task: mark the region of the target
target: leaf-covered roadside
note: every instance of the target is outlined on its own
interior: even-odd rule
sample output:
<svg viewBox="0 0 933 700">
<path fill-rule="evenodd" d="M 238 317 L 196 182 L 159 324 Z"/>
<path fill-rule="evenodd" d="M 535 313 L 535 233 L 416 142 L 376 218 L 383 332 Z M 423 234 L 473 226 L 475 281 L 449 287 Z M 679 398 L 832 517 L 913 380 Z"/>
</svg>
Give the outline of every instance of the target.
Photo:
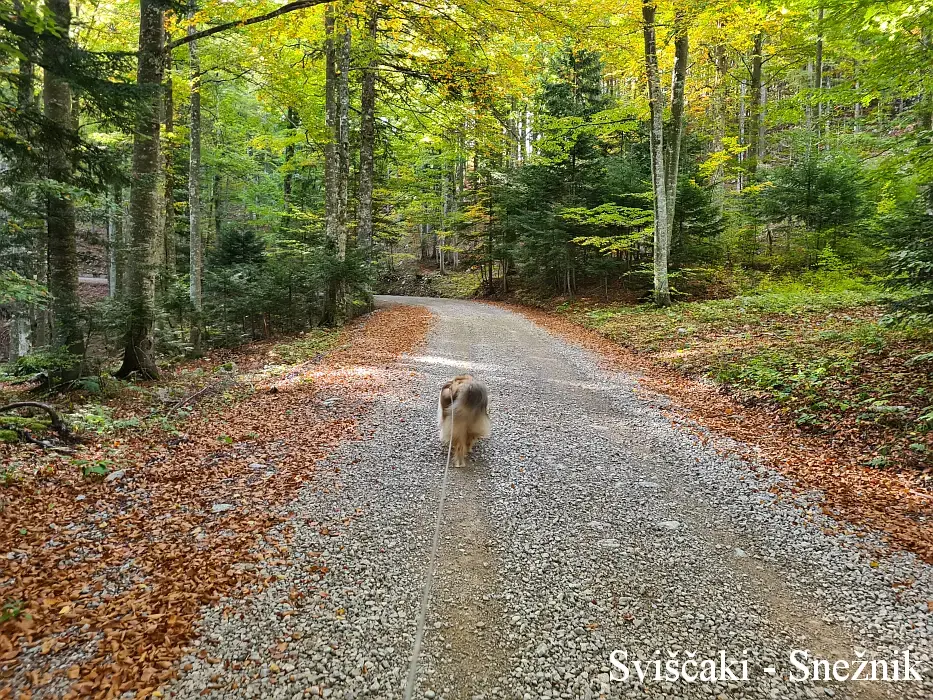
<svg viewBox="0 0 933 700">
<path fill-rule="evenodd" d="M 105 480 L 87 480 L 68 458 L 21 446 L 3 448 L 31 461 L 16 480 L 0 490 L 0 553 L 5 557 L 0 592 L 7 613 L 0 629 L 0 699 L 17 692 L 48 697 L 117 697 L 131 689 L 137 698 L 158 697 L 158 687 L 173 674 L 173 666 L 191 636 L 200 608 L 231 592 L 265 584 L 255 563 L 288 556 L 283 542 L 264 536 L 271 526 L 288 518 L 276 513 L 314 473 L 315 465 L 343 440 L 355 438 L 357 422 L 376 393 L 385 389 L 385 370 L 401 354 L 423 342 L 432 320 L 422 308 L 398 307 L 381 311 L 343 332 L 335 351 L 270 373 L 255 366 L 248 386 L 242 381 L 196 405 L 189 418 L 167 430 L 150 424 L 147 430 L 129 430 L 121 441 L 85 445 L 81 457 L 91 462 L 103 458 L 122 466 Z"/>
<path fill-rule="evenodd" d="M 823 491 L 826 508 L 853 523 L 881 530 L 893 544 L 915 552 L 928 562 L 933 562 L 933 532 L 928 523 L 933 514 L 933 494 L 918 471 L 885 471 L 865 465 L 865 444 L 856 432 L 805 433 L 779 407 L 769 404 L 745 405 L 715 383 L 684 376 L 648 353 L 636 352 L 601 333 L 583 326 L 578 317 L 537 309 L 508 305 L 513 310 L 522 314 L 553 333 L 603 356 L 612 368 L 632 372 L 645 388 L 673 399 L 673 410 L 686 409 L 688 420 L 750 447 L 750 456 L 780 470 L 804 490 L 815 488 Z M 706 443 L 708 435 L 701 432 L 700 438 Z"/>
</svg>

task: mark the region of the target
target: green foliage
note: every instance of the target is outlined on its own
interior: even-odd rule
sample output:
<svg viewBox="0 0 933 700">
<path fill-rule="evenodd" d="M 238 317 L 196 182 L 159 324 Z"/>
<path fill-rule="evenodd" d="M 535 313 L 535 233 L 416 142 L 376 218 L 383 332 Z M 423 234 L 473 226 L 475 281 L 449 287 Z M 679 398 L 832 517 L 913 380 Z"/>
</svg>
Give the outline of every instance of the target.
<svg viewBox="0 0 933 700">
<path fill-rule="evenodd" d="M 92 460 L 76 459 L 72 461 L 74 465 L 80 467 L 82 475 L 85 479 L 94 480 L 100 480 L 107 476 L 111 471 L 112 463 L 108 460 Z"/>
<path fill-rule="evenodd" d="M 823 152 L 811 147 L 804 151 L 804 155 L 790 165 L 775 167 L 764 175 L 766 181 L 770 181 L 770 185 L 764 191 L 762 211 L 769 220 L 777 222 L 790 218 L 795 219 L 811 230 L 821 232 L 853 224 L 866 214 L 864 176 L 860 165 L 851 156 L 839 154 L 833 151 Z"/>
<path fill-rule="evenodd" d="M 137 427 L 142 424 L 139 418 L 135 417 L 120 419 L 114 418 L 112 409 L 104 405 L 93 403 L 89 403 L 72 412 L 65 414 L 64 418 L 71 428 L 79 433 L 90 433 L 100 436 L 114 433 L 124 429 Z"/>
<path fill-rule="evenodd" d="M 281 359 L 284 363 L 295 364 L 316 358 L 333 347 L 339 337 L 339 331 L 332 329 L 314 329 L 289 342 L 276 345 L 273 351 L 275 359 Z"/>
<path fill-rule="evenodd" d="M 12 362 L 2 366 L 2 374 L 7 377 L 18 379 L 31 379 L 37 377 L 44 377 L 51 381 L 65 374 L 80 364 L 80 359 L 71 354 L 67 349 L 45 347 L 36 349 L 32 352 Z"/>
<path fill-rule="evenodd" d="M 892 314 L 887 318 L 890 323 L 933 325 L 933 187 L 928 187 L 924 193 L 902 205 L 885 217 L 887 239 L 893 249 L 890 255 L 891 274 L 887 281 L 889 286 L 903 291 L 905 295 L 894 304 Z"/>
<path fill-rule="evenodd" d="M 24 277 L 12 270 L 0 270 L 0 307 L 16 304 L 37 305 L 44 305 L 49 297 L 46 288 L 32 280 Z"/>
<path fill-rule="evenodd" d="M 12 599 L 7 599 L 0 610 L 0 624 L 19 618 L 24 613 L 25 605 L 22 600 Z"/>
</svg>

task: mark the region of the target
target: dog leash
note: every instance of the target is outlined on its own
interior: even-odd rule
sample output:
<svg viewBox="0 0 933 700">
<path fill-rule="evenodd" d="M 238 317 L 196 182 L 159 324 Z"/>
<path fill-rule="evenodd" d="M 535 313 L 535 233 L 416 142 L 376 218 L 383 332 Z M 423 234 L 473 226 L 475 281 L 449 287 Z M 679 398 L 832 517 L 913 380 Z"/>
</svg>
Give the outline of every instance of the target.
<svg viewBox="0 0 933 700">
<path fill-rule="evenodd" d="M 429 605 L 434 575 L 446 494 L 449 467 L 451 457 L 454 426 L 453 422 L 454 404 L 451 402 L 450 429 L 450 437 L 446 462 L 442 482 L 432 546 L 418 621 L 412 654 L 404 696 L 405 700 L 412 700 L 417 678 L 418 662 L 423 641 L 427 612 Z"/>
</svg>

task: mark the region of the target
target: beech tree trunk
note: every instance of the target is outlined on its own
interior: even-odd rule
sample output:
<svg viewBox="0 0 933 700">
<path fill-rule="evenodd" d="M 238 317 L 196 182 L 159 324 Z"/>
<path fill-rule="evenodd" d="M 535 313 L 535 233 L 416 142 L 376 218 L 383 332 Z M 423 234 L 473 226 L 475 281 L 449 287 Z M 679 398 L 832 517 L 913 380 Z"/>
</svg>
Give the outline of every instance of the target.
<svg viewBox="0 0 933 700">
<path fill-rule="evenodd" d="M 377 6 L 373 4 L 369 7 L 366 27 L 367 31 L 369 57 L 362 76 L 361 95 L 360 162 L 357 243 L 365 253 L 367 259 L 371 258 L 373 238 L 373 206 L 375 127 L 376 81 L 378 20 L 379 16 Z"/>
<path fill-rule="evenodd" d="M 190 341 L 195 355 L 201 352 L 203 245 L 201 223 L 201 101 L 200 88 L 201 82 L 198 43 L 195 39 L 189 43 L 190 98 L 189 151 L 189 190 L 188 194 L 189 224 L 189 296 L 194 312 L 192 323 Z M 188 29 L 189 34 L 193 34 L 196 28 L 191 25 Z"/>
<path fill-rule="evenodd" d="M 108 295 L 112 298 L 117 296 L 118 288 L 119 253 L 121 246 L 119 227 L 120 213 L 117 208 L 118 204 L 116 197 L 108 196 L 107 231 L 108 280 Z M 117 192 L 120 188 L 114 188 Z"/>
<path fill-rule="evenodd" d="M 685 124 L 684 116 L 685 110 L 685 91 L 687 67 L 689 56 L 689 39 L 683 14 L 679 10 L 675 16 L 675 64 L 672 76 L 671 101 L 671 121 L 669 129 L 672 138 L 666 143 L 667 151 L 665 161 L 665 183 L 667 191 L 667 220 L 666 243 L 669 253 L 672 237 L 676 205 L 680 158 Z"/>
<path fill-rule="evenodd" d="M 823 84 L 823 32 L 824 9 L 821 5 L 818 11 L 818 32 L 815 55 L 814 80 L 813 86 L 816 92 L 818 101 L 817 108 L 816 130 L 818 135 L 821 131 L 822 127 L 823 105 L 821 96 Z"/>
<path fill-rule="evenodd" d="M 53 345 L 57 348 L 66 349 L 78 359 L 83 355 L 83 339 L 80 321 L 80 300 L 78 290 L 78 268 L 74 198 L 69 194 L 50 193 L 47 198 L 49 290 L 52 297 Z M 72 184 L 74 159 L 73 148 L 76 137 L 73 119 L 73 96 L 69 82 L 47 69 L 44 73 L 43 100 L 46 117 L 58 132 L 58 138 L 48 147 L 48 178 L 66 188 Z M 62 53 L 67 50 L 71 20 L 70 0 L 47 0 L 46 6 L 61 35 L 46 38 L 44 49 L 49 54 Z M 80 375 L 81 367 L 76 365 L 63 373 L 62 381 L 70 381 Z M 49 61 L 54 65 L 56 59 L 51 57 Z"/>
<path fill-rule="evenodd" d="M 668 271 L 668 190 L 666 180 L 664 157 L 664 132 L 663 123 L 664 101 L 660 80 L 658 65 L 655 21 L 656 9 L 653 0 L 643 0 L 642 11 L 644 22 L 643 28 L 650 117 L 649 141 L 655 217 L 654 236 L 654 298 L 657 305 L 668 306 L 671 302 Z"/>
<path fill-rule="evenodd" d="M 348 197 L 350 161 L 349 146 L 349 93 L 350 47 L 351 37 L 349 24 L 345 14 L 342 19 L 343 29 L 340 39 L 337 92 L 338 128 L 338 147 L 339 167 L 338 178 L 339 204 L 338 227 L 338 258 L 342 261 L 346 256 L 347 241 Z"/>
<path fill-rule="evenodd" d="M 174 99 L 172 81 L 172 53 L 168 50 L 165 57 L 166 63 L 166 75 L 164 91 L 164 119 L 166 138 L 166 144 L 164 150 L 164 175 L 163 258 L 164 267 L 163 286 L 167 289 L 176 272 L 176 232 L 174 190 L 174 145 L 172 140 L 174 135 Z"/>
<path fill-rule="evenodd" d="M 163 235 L 160 226 L 160 112 L 164 65 L 164 10 L 168 0 L 140 0 L 140 19 L 137 84 L 149 94 L 146 104 L 137 117 L 134 137 L 130 202 L 131 229 L 127 263 L 127 302 L 129 314 L 122 365 L 116 376 L 125 377 L 136 372 L 144 379 L 156 379 L 159 375 L 154 356 L 153 330 L 155 322 L 155 283 L 154 255 Z"/>
<path fill-rule="evenodd" d="M 338 85 L 338 50 L 335 38 L 335 11 L 333 4 L 329 4 L 325 11 L 325 123 L 327 134 L 327 140 L 324 147 L 325 161 L 325 238 L 334 251 L 339 251 L 340 229 L 340 171 Z M 337 280 L 333 279 L 329 285 L 322 321 L 326 324 L 334 324 L 337 320 L 338 294 Z"/>
<path fill-rule="evenodd" d="M 32 327 L 35 317 L 40 314 L 45 315 L 45 310 L 36 305 L 13 303 L 10 331 L 10 361 L 25 356 L 32 350 Z M 21 39 L 17 43 L 21 56 L 18 60 L 18 70 L 15 80 L 17 109 L 21 115 L 35 111 L 34 100 L 35 67 L 34 63 L 33 48 L 27 40 Z M 36 240 L 45 236 L 44 231 L 36 231 L 33 222 L 36 213 L 36 201 L 29 183 L 35 175 L 31 160 L 23 157 L 16 165 L 22 181 L 13 186 L 15 200 L 19 201 L 22 210 L 23 226 Z M 16 265 L 20 273 L 27 277 L 34 277 L 36 270 L 36 261 L 27 244 L 18 251 L 21 258 Z M 24 9 L 21 0 L 13 0 L 13 10 L 18 13 Z M 22 129 L 18 136 L 26 142 L 30 136 L 27 129 Z"/>
<path fill-rule="evenodd" d="M 764 32 L 759 32 L 754 39 L 751 73 L 750 76 L 750 105 L 748 130 L 749 138 L 749 146 L 746 156 L 748 174 L 752 177 L 756 174 L 760 154 L 762 111 L 762 66 L 764 42 Z"/>
<path fill-rule="evenodd" d="M 713 55 L 715 68 L 713 77 L 714 87 L 713 97 L 710 101 L 714 126 L 714 136 L 711 148 L 711 152 L 718 152 L 723 149 L 725 137 L 727 132 L 729 116 L 726 107 L 728 92 L 728 88 L 725 80 L 728 72 L 728 63 L 724 39 L 720 36 Z M 723 216 L 725 201 L 724 167 L 721 161 L 717 166 L 712 179 L 713 185 L 713 203 L 720 217 Z M 717 20 L 717 27 L 721 32 L 725 25 L 724 20 Z"/>
<path fill-rule="evenodd" d="M 290 142 L 285 146 L 284 159 L 283 196 L 284 214 L 282 220 L 282 225 L 283 229 L 288 229 L 291 224 L 292 190 L 293 184 L 293 167 L 292 162 L 295 155 L 295 143 L 291 141 L 294 137 L 299 124 L 299 118 L 295 109 L 290 105 L 286 111 L 286 125 L 288 129 Z"/>
</svg>

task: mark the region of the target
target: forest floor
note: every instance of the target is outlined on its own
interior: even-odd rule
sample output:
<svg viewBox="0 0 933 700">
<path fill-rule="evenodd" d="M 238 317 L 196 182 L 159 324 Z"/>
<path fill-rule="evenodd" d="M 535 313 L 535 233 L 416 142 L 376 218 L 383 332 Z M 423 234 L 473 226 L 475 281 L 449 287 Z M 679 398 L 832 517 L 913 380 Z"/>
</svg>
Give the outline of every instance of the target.
<svg viewBox="0 0 933 700">
<path fill-rule="evenodd" d="M 269 528 L 289 518 L 274 510 L 314 476 L 318 463 L 342 441 L 359 438 L 359 421 L 384 385 L 384 369 L 423 341 L 431 317 L 426 311 L 389 310 L 340 331 L 316 331 L 287 342 L 254 344 L 174 367 L 157 383 L 140 385 L 110 381 L 95 393 L 70 396 L 65 418 L 85 439 L 78 446 L 47 450 L 31 444 L 0 443 L 0 552 L 5 559 L 0 574 L 0 697 L 96 697 L 130 690 L 145 698 L 173 674 L 202 607 L 235 590 L 268 584 L 264 561 L 288 557 L 287 540 L 268 540 Z M 5 399 L 15 396 L 7 386 Z"/>
<path fill-rule="evenodd" d="M 933 694 L 933 590 L 931 494 L 917 479 L 870 468 L 852 482 L 853 465 L 832 455 L 832 445 L 785 429 L 706 382 L 693 381 L 553 312 L 514 312 L 488 304 L 446 299 L 382 298 L 382 309 L 342 333 L 318 333 L 286 343 L 261 345 L 177 368 L 165 381 L 183 383 L 165 402 L 163 387 L 121 388 L 105 416 L 110 423 L 71 456 L 19 445 L 2 446 L 4 463 L 16 466 L 0 492 L 0 556 L 5 557 L 0 589 L 7 611 L 0 633 L 0 697 L 343 698 L 400 698 L 409 667 L 441 492 L 447 493 L 415 697 L 450 699 L 675 697 L 680 698 L 926 698 Z M 471 371 L 490 385 L 493 430 L 466 468 L 444 470 L 445 451 L 436 438 L 436 391 L 450 376 Z M 677 649 L 749 661 L 749 681 L 704 683 L 612 682 L 607 659 L 612 648 L 651 659 L 656 650 Z M 889 660 L 908 647 L 925 680 L 907 683 L 790 682 L 787 653 L 800 648 L 835 660 L 866 652 Z M 98 463 L 107 476 L 83 469 Z"/>
</svg>

